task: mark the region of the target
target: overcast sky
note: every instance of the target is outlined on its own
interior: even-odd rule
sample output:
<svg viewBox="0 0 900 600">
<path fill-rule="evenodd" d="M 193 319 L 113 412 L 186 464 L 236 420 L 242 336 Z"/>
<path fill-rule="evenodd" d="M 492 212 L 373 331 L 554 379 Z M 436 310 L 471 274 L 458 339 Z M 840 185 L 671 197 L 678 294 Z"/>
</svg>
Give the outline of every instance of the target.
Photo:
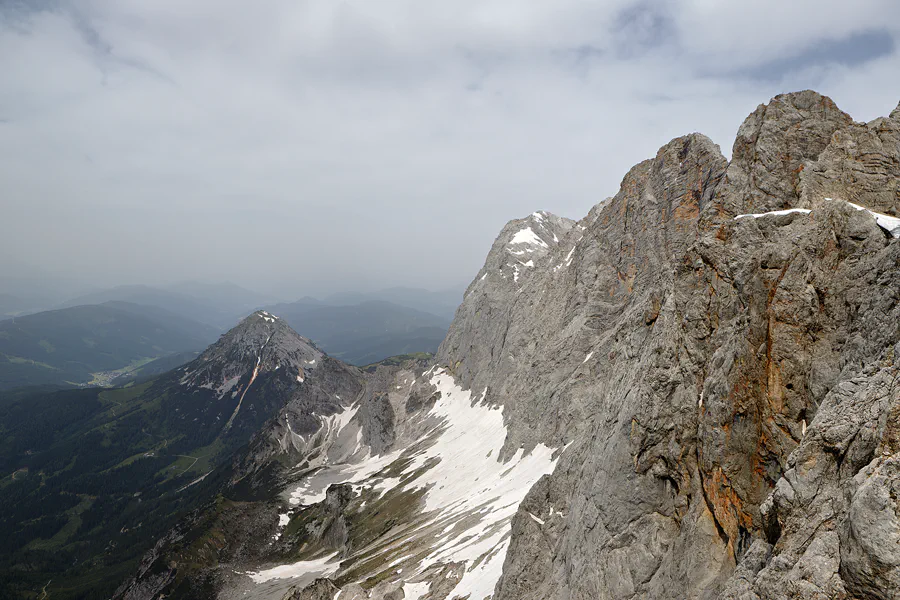
<svg viewBox="0 0 900 600">
<path fill-rule="evenodd" d="M 812 88 L 830 96 L 860 122 L 890 113 L 900 99 L 900 4 L 895 0 L 654 1 L 503 0 L 101 0 L 94 1 L 0 0 L 0 271 L 68 275 L 92 284 L 159 283 L 180 280 L 229 281 L 285 297 L 401 285 L 441 288 L 467 283 L 480 267 L 492 241 L 507 220 L 541 209 L 577 219 L 616 190 L 626 170 L 675 136 L 699 130 L 717 142 L 728 157 L 739 123 L 759 104 L 780 92 Z"/>
</svg>

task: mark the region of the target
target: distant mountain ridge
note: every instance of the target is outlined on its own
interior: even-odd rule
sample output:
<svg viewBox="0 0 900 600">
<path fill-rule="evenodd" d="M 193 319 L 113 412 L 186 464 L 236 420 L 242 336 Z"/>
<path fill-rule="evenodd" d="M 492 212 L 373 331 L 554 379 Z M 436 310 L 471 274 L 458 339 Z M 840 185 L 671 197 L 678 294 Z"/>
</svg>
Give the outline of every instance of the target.
<svg viewBox="0 0 900 600">
<path fill-rule="evenodd" d="M 419 288 L 404 287 L 400 286 L 371 292 L 345 292 L 328 295 L 324 299 L 324 303 L 336 305 L 353 305 L 373 301 L 383 301 L 425 312 L 451 321 L 457 308 L 461 302 L 465 286 L 461 285 L 456 287 L 435 291 Z"/>
<path fill-rule="evenodd" d="M 95 373 L 115 371 L 173 353 L 201 349 L 218 337 L 218 331 L 212 327 L 156 307 L 150 307 L 124 302 L 110 302 L 105 304 L 77 306 L 0 321 L 0 389 L 39 384 L 85 384 L 95 381 Z M 107 382 L 116 375 L 111 373 L 100 382 Z"/>
<path fill-rule="evenodd" d="M 156 287 L 144 285 L 120 286 L 77 297 L 67 301 L 60 307 L 69 307 L 81 305 L 100 304 L 111 301 L 121 301 L 150 306 L 155 306 L 222 330 L 230 328 L 237 322 L 238 318 L 263 305 L 272 302 L 272 298 L 253 292 L 232 284 L 213 284 L 184 283 L 166 287 Z"/>
<path fill-rule="evenodd" d="M 373 363 L 393 355 L 421 352 L 435 353 L 449 326 L 449 321 L 436 315 L 380 300 L 371 300 L 356 304 L 330 306 L 302 300 L 298 302 L 272 305 L 266 308 L 273 314 L 279 315 L 295 330 L 312 340 L 320 347 L 331 355 L 351 364 L 362 365 Z"/>
<path fill-rule="evenodd" d="M 456 292 L 433 292 L 412 288 L 395 288 L 371 294 L 343 294 L 324 300 L 308 297 L 289 303 L 273 303 L 271 298 L 230 283 L 214 284 L 184 282 L 164 287 L 140 285 L 121 286 L 84 295 L 65 301 L 61 310 L 74 310 L 68 315 L 89 314 L 85 306 L 102 306 L 160 322 L 180 330 L 186 337 L 196 339 L 194 343 L 164 344 L 139 356 L 126 352 L 130 360 L 106 360 L 101 370 L 114 370 L 129 367 L 128 373 L 115 373 L 94 382 L 105 385 L 138 377 L 134 361 L 155 360 L 167 354 L 201 349 L 219 333 L 235 325 L 251 310 L 265 308 L 284 317 L 295 329 L 312 339 L 329 353 L 351 364 L 366 365 L 398 354 L 435 353 L 450 324 L 450 318 L 410 307 L 417 304 L 434 308 L 446 315 L 454 311 Z M 5 364 L 0 361 L 0 387 L 67 382 L 81 385 L 93 380 L 87 375 L 96 371 L 96 361 L 80 366 L 69 360 L 66 366 L 58 364 L 59 355 L 49 357 L 26 348 L 20 350 L 16 344 L 27 343 L 27 337 L 18 336 L 4 346 Z M 17 312 L 31 305 L 27 302 L 10 295 L 5 297 L 10 311 Z M 88 351 L 87 357 L 103 354 L 116 355 L 122 348 L 104 348 L 102 344 Z M 79 338 L 102 341 L 108 339 L 105 335 L 99 336 L 83 327 Z M 43 319 L 59 319 L 61 315 L 48 316 L 52 311 L 42 311 L 43 316 L 24 322 L 36 323 Z M 145 334 L 132 330 L 138 336 L 132 340 L 135 348 L 147 345 L 139 339 Z M 173 367 L 176 363 L 170 360 L 150 368 Z M 386 295 L 394 300 L 372 298 Z"/>
</svg>

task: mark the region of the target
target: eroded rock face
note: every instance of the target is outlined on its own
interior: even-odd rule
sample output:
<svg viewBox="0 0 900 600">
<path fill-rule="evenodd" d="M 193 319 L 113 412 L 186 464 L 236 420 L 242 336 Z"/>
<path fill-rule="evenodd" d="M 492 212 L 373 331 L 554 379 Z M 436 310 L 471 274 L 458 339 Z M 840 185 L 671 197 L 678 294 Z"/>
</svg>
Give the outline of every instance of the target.
<svg viewBox="0 0 900 600">
<path fill-rule="evenodd" d="M 828 197 L 839 198 L 862 205 L 874 211 L 900 217 L 900 110 L 895 109 L 890 117 L 877 119 L 867 124 L 854 123 L 835 132 L 828 146 L 808 169 L 801 172 L 803 199 L 809 205 L 821 198 Z"/>
<path fill-rule="evenodd" d="M 801 176 L 809 162 L 816 160 L 829 144 L 834 133 L 851 125 L 853 120 L 838 108 L 831 99 L 812 91 L 806 91 L 776 96 L 767 104 L 760 105 L 744 122 L 738 130 L 725 180 L 716 191 L 715 199 L 705 217 L 714 223 L 740 214 L 765 212 L 791 208 L 798 205 L 801 194 L 800 184 Z"/>
<path fill-rule="evenodd" d="M 527 331 L 520 338 L 546 340 L 523 360 L 527 368 L 492 369 L 489 384 L 498 403 L 525 404 L 536 418 L 522 435 L 573 440 L 555 472 L 532 490 L 524 504 L 537 516 L 566 515 L 539 528 L 519 515 L 497 598 L 897 598 L 898 529 L 890 452 L 878 445 L 900 407 L 893 346 L 898 342 L 900 248 L 871 215 L 846 204 L 843 190 L 858 189 L 853 201 L 888 215 L 900 205 L 876 184 L 883 172 L 853 179 L 857 187 L 837 188 L 799 174 L 840 172 L 847 136 L 867 134 L 827 98 L 807 92 L 778 97 L 751 115 L 741 128 L 730 166 L 713 152 L 696 150 L 697 137 L 676 140 L 625 176 L 620 193 L 584 225 L 569 282 L 557 282 L 552 275 L 519 296 L 540 297 L 532 305 L 519 297 L 510 333 L 559 313 L 565 316 L 545 330 Z M 697 210 L 659 209 L 659 198 L 696 198 Z M 893 124 L 880 119 L 872 128 L 890 143 Z M 815 444 L 824 429 L 840 445 Z M 452 363 L 453 348 L 444 343 L 442 358 Z M 546 414 L 573 414 L 560 425 Z M 506 334 L 504 348 L 514 347 L 519 338 Z M 758 214 L 807 207 L 811 209 L 780 214 Z M 639 222 L 628 212 L 638 203 Z M 484 372 L 470 365 L 459 373 Z M 896 148 L 882 142 L 884 153 Z"/>
<path fill-rule="evenodd" d="M 495 600 L 900 598 L 900 365 L 900 240 L 892 236 L 883 219 L 900 213 L 897 191 L 900 110 L 866 125 L 855 123 L 828 98 L 808 91 L 779 96 L 750 115 L 741 127 L 729 164 L 714 143 L 699 133 L 677 138 L 628 172 L 617 194 L 599 203 L 578 222 L 539 212 L 506 225 L 467 292 L 433 365 L 386 366 L 366 375 L 321 357 L 304 388 L 256 438 L 235 468 L 232 485 L 273 480 L 273 491 L 220 510 L 216 523 L 244 514 L 217 542 L 218 571 L 206 563 L 185 584 L 212 576 L 219 597 L 280 598 L 291 584 L 277 582 L 274 565 L 307 565 L 287 597 L 357 599 L 452 600 L 467 590 L 493 590 Z M 477 419 L 496 419 L 497 446 L 466 460 L 508 460 L 508 468 L 474 472 L 458 497 L 444 491 L 470 464 L 454 462 L 442 433 L 475 446 L 484 437 L 463 435 Z M 512 514 L 481 521 L 503 502 L 458 508 L 526 466 L 529 454 L 543 470 L 524 473 L 530 489 Z M 474 539 L 485 541 L 480 555 L 452 552 Z M 130 590 L 164 589 L 147 573 Z"/>
</svg>

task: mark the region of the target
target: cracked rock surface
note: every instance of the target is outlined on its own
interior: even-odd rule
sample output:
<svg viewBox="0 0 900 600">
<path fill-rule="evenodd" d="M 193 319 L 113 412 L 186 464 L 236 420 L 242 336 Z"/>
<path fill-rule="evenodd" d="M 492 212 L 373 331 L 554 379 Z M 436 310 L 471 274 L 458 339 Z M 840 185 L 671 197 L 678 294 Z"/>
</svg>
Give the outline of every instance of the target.
<svg viewBox="0 0 900 600">
<path fill-rule="evenodd" d="M 553 468 L 536 477 L 510 520 L 493 600 L 770 599 L 900 599 L 900 239 L 893 237 L 889 218 L 900 216 L 900 110 L 867 124 L 856 123 L 827 97 L 808 91 L 780 95 L 753 112 L 740 127 L 730 163 L 711 140 L 698 133 L 676 138 L 626 174 L 617 193 L 577 222 L 541 212 L 507 223 L 468 290 L 433 364 L 487 407 L 502 407 L 505 436 L 497 454 L 502 461 L 554 448 Z M 235 464 L 234 482 L 251 474 L 285 474 L 286 456 L 303 457 L 318 468 L 330 464 L 324 457 L 360 458 L 329 429 L 347 406 L 333 397 L 354 398 L 360 438 L 373 457 L 412 448 L 435 423 L 429 411 L 441 402 L 426 365 L 383 367 L 365 375 L 317 355 L 322 366 L 310 376 L 323 399 L 315 420 L 311 416 L 314 395 L 291 401 Z M 284 557 L 316 544 L 346 561 L 331 574 L 279 589 L 277 598 L 411 598 L 453 600 L 455 585 L 475 568 L 471 563 L 434 561 L 408 573 L 407 564 L 353 563 L 363 538 L 372 557 L 386 551 L 378 536 L 418 525 L 423 491 L 406 490 L 396 501 L 415 508 L 377 517 L 362 507 L 378 499 L 359 488 L 334 486 L 304 516 L 308 534 L 270 542 Z M 218 560 L 232 570 L 273 555 L 243 527 L 224 531 Z M 281 487 L 239 507 L 244 523 L 275 522 Z M 205 566 L 193 580 L 217 579 L 210 597 L 274 597 L 262 594 L 227 596 L 229 576 Z M 147 568 L 147 578 L 132 581 L 133 598 L 148 598 L 155 577 L 169 586 L 173 572 Z M 389 479 L 403 482 L 408 473 L 388 468 Z M 300 436 L 288 423 L 307 423 Z"/>
</svg>

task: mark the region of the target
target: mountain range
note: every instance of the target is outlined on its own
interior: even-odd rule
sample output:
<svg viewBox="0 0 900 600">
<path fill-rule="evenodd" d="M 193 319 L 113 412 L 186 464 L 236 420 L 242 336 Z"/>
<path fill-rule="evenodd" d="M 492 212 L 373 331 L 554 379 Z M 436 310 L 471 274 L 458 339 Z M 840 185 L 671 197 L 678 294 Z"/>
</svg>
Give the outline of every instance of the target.
<svg viewBox="0 0 900 600">
<path fill-rule="evenodd" d="M 112 301 L 118 301 L 149 306 L 154 306 L 221 330 L 232 327 L 240 318 L 256 308 L 272 302 L 273 298 L 257 294 L 233 284 L 217 284 L 183 283 L 163 288 L 141 285 L 120 286 L 73 298 L 63 303 L 61 308 L 88 305 L 100 304 Z"/>
<path fill-rule="evenodd" d="M 448 312 L 443 303 L 450 295 L 413 289 L 399 289 L 371 295 L 347 294 L 323 300 L 308 297 L 292 303 L 271 303 L 271 299 L 231 284 L 208 285 L 186 282 L 163 289 L 146 286 L 123 286 L 79 297 L 63 303 L 63 308 L 14 316 L 0 322 L 0 389 L 29 385 L 115 385 L 183 364 L 252 310 L 262 307 L 284 315 L 285 319 L 330 354 L 351 364 L 366 365 L 397 354 L 434 353 L 447 331 L 450 320 L 403 304 L 371 299 L 383 294 L 411 304 L 423 304 Z M 11 296 L 3 296 L 8 308 L 27 306 Z"/>
<path fill-rule="evenodd" d="M 0 321 L 0 389 L 39 384 L 78 385 L 107 383 L 113 378 L 161 356 L 184 351 L 202 349 L 218 337 L 217 329 L 155 307 L 123 302 L 108 302 L 98 305 L 86 305 L 34 314 Z"/>
<path fill-rule="evenodd" d="M 15 392 L 0 396 L 0 436 L 5 477 L 0 483 L 0 515 L 6 535 L 0 553 L 0 590 L 9 597 L 156 599 L 391 600 L 697 599 L 752 600 L 888 599 L 900 597 L 900 225 L 900 108 L 869 123 L 856 123 L 826 96 L 807 91 L 777 96 L 748 116 L 738 131 L 730 162 L 710 139 L 696 133 L 674 139 L 626 173 L 619 190 L 577 221 L 540 211 L 506 224 L 466 292 L 436 356 L 391 358 L 361 369 L 329 356 L 274 309 L 256 310 L 187 365 L 125 388 Z M 316 302 L 294 306 L 298 322 L 316 308 Z"/>
<path fill-rule="evenodd" d="M 265 308 L 281 317 L 296 331 L 301 332 L 329 354 L 350 364 L 363 365 L 374 363 L 394 355 L 417 353 L 434 353 L 446 334 L 450 322 L 442 317 L 389 302 L 376 300 L 365 300 L 357 304 L 329 305 L 301 300 L 294 303 L 273 305 Z"/>
</svg>

